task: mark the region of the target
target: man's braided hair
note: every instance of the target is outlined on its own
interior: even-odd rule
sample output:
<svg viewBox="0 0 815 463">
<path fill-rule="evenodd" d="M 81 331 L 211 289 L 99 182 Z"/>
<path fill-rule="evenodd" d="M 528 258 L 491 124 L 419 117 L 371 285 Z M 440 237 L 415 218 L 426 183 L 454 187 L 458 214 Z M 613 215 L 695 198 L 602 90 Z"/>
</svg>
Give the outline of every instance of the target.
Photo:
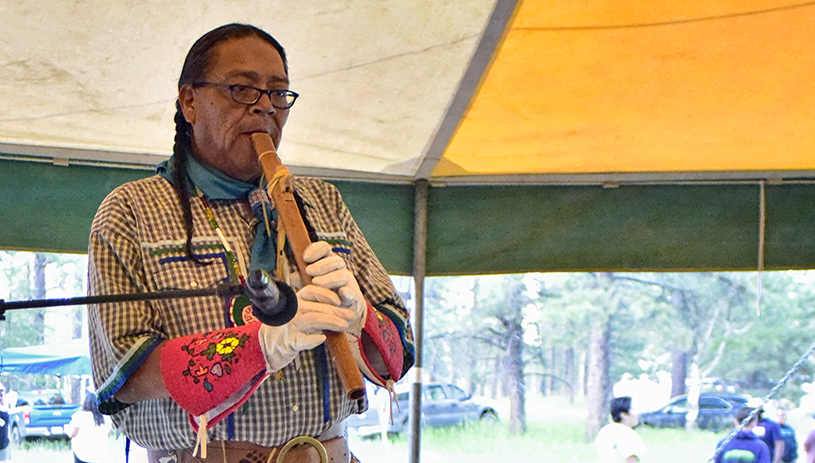
<svg viewBox="0 0 815 463">
<path fill-rule="evenodd" d="M 285 51 L 278 41 L 267 33 L 256 27 L 250 25 L 233 23 L 219 27 L 205 34 L 196 41 L 187 54 L 178 83 L 178 89 L 187 84 L 192 84 L 206 80 L 206 74 L 211 63 L 213 51 L 217 45 L 228 40 L 253 36 L 265 41 L 274 47 L 281 56 L 286 74 L 288 75 L 288 69 Z M 176 100 L 176 110 L 174 118 L 176 131 L 173 148 L 174 158 L 173 185 L 181 205 L 186 236 L 185 250 L 188 257 L 197 263 L 201 263 L 192 251 L 193 222 L 190 201 L 189 190 L 191 186 L 187 175 L 188 153 L 191 153 L 191 135 L 192 127 L 186 120 L 181 110 L 180 102 Z"/>
</svg>

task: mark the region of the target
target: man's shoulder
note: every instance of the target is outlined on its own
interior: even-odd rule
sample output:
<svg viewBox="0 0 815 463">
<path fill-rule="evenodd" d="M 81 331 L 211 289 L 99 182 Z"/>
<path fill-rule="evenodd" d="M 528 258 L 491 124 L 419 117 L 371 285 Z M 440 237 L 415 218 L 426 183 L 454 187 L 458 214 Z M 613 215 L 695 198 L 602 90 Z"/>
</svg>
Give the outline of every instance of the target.
<svg viewBox="0 0 815 463">
<path fill-rule="evenodd" d="M 158 175 L 152 175 L 147 177 L 124 183 L 113 189 L 108 197 L 125 196 L 140 196 L 149 191 L 158 193 L 171 192 L 174 190 L 169 182 Z"/>
<path fill-rule="evenodd" d="M 621 436 L 626 436 L 639 435 L 633 429 L 625 425 L 618 423 L 610 423 L 601 428 L 599 432 L 598 431 L 597 439 L 610 438 L 618 438 Z"/>
<path fill-rule="evenodd" d="M 768 455 L 768 449 L 766 444 L 760 438 L 749 432 L 742 431 L 737 434 L 735 438 L 728 443 L 721 451 L 723 457 L 723 461 L 742 461 L 738 459 L 742 455 L 747 456 L 744 452 L 748 452 L 758 457 L 764 454 Z M 719 446 L 726 440 L 724 439 L 719 444 Z"/>
<path fill-rule="evenodd" d="M 332 184 L 324 180 L 314 177 L 298 176 L 294 178 L 295 186 L 298 192 L 303 191 L 311 191 L 320 192 L 336 190 L 336 187 Z"/>
<path fill-rule="evenodd" d="M 764 426 L 765 428 L 769 426 L 770 427 L 778 428 L 781 426 L 776 422 L 766 418 L 759 421 L 758 424 Z"/>
<path fill-rule="evenodd" d="M 101 220 L 112 215 L 119 215 L 129 210 L 147 210 L 155 208 L 166 208 L 173 203 L 176 194 L 169 182 L 157 175 L 125 183 L 115 188 L 104 198 L 97 211 L 94 222 Z"/>
<path fill-rule="evenodd" d="M 764 419 L 760 421 L 756 424 L 756 428 L 763 428 L 762 440 L 767 441 L 773 441 L 777 440 L 781 438 L 781 428 L 776 422 L 769 420 Z"/>
<path fill-rule="evenodd" d="M 336 186 L 326 181 L 312 177 L 294 177 L 294 184 L 296 193 L 302 198 L 305 203 L 313 205 L 321 203 L 332 204 L 334 208 L 339 203 L 343 201 L 340 193 Z"/>
</svg>

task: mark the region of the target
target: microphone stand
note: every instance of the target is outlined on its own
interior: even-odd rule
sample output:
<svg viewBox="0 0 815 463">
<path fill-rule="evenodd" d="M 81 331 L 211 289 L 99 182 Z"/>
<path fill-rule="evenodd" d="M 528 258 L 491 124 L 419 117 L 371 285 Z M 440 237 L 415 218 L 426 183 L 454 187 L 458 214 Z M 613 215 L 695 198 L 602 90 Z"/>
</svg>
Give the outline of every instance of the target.
<svg viewBox="0 0 815 463">
<path fill-rule="evenodd" d="M 63 306 L 109 303 L 137 301 L 148 301 L 179 298 L 185 298 L 215 296 L 220 297 L 235 296 L 243 294 L 243 289 L 241 285 L 237 284 L 222 283 L 213 288 L 168 290 L 162 291 L 143 293 L 118 294 L 65 298 L 31 300 L 6 302 L 0 298 L 0 320 L 5 320 L 5 311 L 11 310 L 41 308 Z"/>
</svg>

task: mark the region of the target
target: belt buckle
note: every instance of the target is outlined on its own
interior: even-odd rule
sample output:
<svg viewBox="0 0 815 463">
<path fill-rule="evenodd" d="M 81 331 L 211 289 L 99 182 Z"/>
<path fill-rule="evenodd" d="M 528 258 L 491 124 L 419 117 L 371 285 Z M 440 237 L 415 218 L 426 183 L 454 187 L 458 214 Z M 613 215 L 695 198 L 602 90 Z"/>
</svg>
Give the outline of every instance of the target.
<svg viewBox="0 0 815 463">
<path fill-rule="evenodd" d="M 280 450 L 280 452 L 275 461 L 277 463 L 282 463 L 286 455 L 294 446 L 302 444 L 308 444 L 314 447 L 318 452 L 322 463 L 328 463 L 328 457 L 327 452 L 323 444 L 316 438 L 309 436 L 300 436 L 290 439 Z"/>
</svg>

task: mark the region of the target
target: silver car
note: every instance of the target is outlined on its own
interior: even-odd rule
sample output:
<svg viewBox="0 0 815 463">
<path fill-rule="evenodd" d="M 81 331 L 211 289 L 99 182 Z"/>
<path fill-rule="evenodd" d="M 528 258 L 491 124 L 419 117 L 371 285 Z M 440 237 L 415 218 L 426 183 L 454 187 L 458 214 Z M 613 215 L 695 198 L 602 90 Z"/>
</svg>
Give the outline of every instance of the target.
<svg viewBox="0 0 815 463">
<path fill-rule="evenodd" d="M 422 390 L 421 416 L 422 426 L 438 427 L 459 425 L 471 421 L 487 420 L 493 423 L 499 419 L 494 400 L 481 397 L 474 397 L 455 385 L 447 383 L 424 383 Z M 397 385 L 396 390 L 396 399 L 392 404 L 393 421 L 390 417 L 391 410 L 388 403 L 388 392 L 378 387 L 375 391 L 368 390 L 369 409 L 362 414 L 350 416 L 347 421 L 349 432 L 362 436 L 369 436 L 381 433 L 384 429 L 389 434 L 397 434 L 407 429 L 410 405 L 409 400 L 410 385 Z"/>
</svg>

